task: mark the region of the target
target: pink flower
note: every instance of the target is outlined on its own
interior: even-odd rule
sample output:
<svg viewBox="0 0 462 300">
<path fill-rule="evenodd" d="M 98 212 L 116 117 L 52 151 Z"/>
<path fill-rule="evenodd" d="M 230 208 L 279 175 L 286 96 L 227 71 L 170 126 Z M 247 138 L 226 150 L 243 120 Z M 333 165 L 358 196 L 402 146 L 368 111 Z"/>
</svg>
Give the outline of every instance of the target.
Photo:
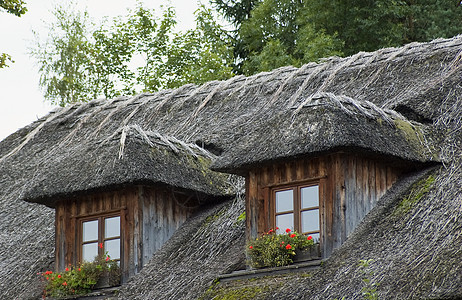
<svg viewBox="0 0 462 300">
<path fill-rule="evenodd" d="M 108 255 L 106 258 L 106 261 L 109 261 L 110 257 Z"/>
<path fill-rule="evenodd" d="M 291 229 L 287 228 L 286 230 L 286 234 L 287 233 L 291 232 Z"/>
<path fill-rule="evenodd" d="M 293 247 L 289 244 L 287 244 L 285 248 L 287 249 L 287 250 L 292 248 Z"/>
<path fill-rule="evenodd" d="M 103 248 L 103 243 L 99 243 L 99 248 L 103 249 L 101 248 Z"/>
<path fill-rule="evenodd" d="M 312 236 L 308 236 L 307 239 L 308 240 L 312 240 Z"/>
<path fill-rule="evenodd" d="M 63 282 L 62 284 L 63 286 L 67 286 L 67 282 Z"/>
</svg>

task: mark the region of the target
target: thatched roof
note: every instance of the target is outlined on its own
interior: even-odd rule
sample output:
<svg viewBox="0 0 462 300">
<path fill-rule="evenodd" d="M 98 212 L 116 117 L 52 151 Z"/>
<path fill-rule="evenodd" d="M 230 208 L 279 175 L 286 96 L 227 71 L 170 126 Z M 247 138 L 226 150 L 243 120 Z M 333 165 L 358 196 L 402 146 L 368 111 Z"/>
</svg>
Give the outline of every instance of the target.
<svg viewBox="0 0 462 300">
<path fill-rule="evenodd" d="M 223 82 L 212 81 L 201 86 L 187 85 L 175 90 L 167 90 L 152 94 L 143 94 L 135 97 L 93 101 L 59 109 L 9 137 L 0 146 L 1 151 L 0 164 L 15 165 L 30 180 L 21 189 L 21 198 L 33 201 L 96 189 L 140 181 L 176 185 L 175 178 L 185 169 L 179 152 L 189 155 L 193 148 L 206 156 L 223 154 L 215 161 L 215 169 L 239 173 L 239 169 L 252 164 L 346 147 L 412 161 L 423 162 L 437 159 L 431 140 L 434 133 L 429 125 L 436 115 L 427 111 L 440 108 L 437 100 L 451 92 L 460 75 L 460 51 L 462 37 L 422 44 L 414 43 L 401 48 L 384 49 L 371 53 L 360 53 L 347 58 L 331 58 L 320 64 L 311 63 L 299 69 L 287 67 L 249 77 L 238 76 Z M 182 142 L 181 151 L 164 152 L 165 160 L 171 163 L 160 172 L 159 155 L 148 155 L 150 149 L 170 149 L 170 145 L 159 145 L 153 140 L 162 141 L 162 137 Z M 224 191 L 225 186 L 207 185 L 205 179 L 179 188 L 194 189 L 215 195 Z M 124 132 L 129 132 L 124 157 L 119 155 Z M 181 179 L 181 184 L 196 177 L 193 172 Z M 130 147 L 130 143 L 140 143 L 140 147 Z M 220 181 L 218 173 L 209 173 Z M 194 143 L 211 153 L 196 148 Z"/>
<path fill-rule="evenodd" d="M 426 162 L 438 160 L 436 153 L 429 146 L 428 140 L 432 137 L 431 127 L 415 122 L 411 122 L 397 112 L 387 109 L 382 109 L 367 100 L 358 101 L 346 96 L 340 96 L 330 93 L 318 93 L 303 102 L 289 109 L 274 112 L 265 116 L 259 116 L 255 123 L 257 124 L 237 137 L 233 142 L 231 147 L 226 149 L 214 163 L 213 168 L 217 170 L 241 174 L 245 174 L 245 169 L 254 166 L 260 166 L 269 160 L 274 161 L 305 155 L 312 155 L 335 151 L 360 151 L 402 160 L 417 162 Z"/>
<path fill-rule="evenodd" d="M 209 166 L 214 155 L 194 144 L 187 144 L 173 137 L 164 136 L 154 131 L 145 131 L 136 125 L 127 125 L 97 144 L 93 144 L 85 140 L 75 145 L 71 144 L 46 154 L 46 158 L 41 158 L 41 162 L 35 164 L 33 168 L 40 168 L 41 172 L 34 173 L 28 186 L 21 196 L 28 201 L 42 203 L 54 208 L 54 201 L 80 191 L 87 191 L 115 188 L 119 188 L 129 184 L 142 184 L 149 185 L 160 184 L 204 194 L 206 196 L 223 196 L 231 193 L 227 175 L 214 172 L 210 170 Z"/>
<path fill-rule="evenodd" d="M 338 249 L 322 264 L 320 269 L 306 273 L 270 276 L 251 280 L 241 280 L 223 284 L 213 281 L 221 274 L 228 272 L 244 257 L 243 225 L 237 221 L 239 202 L 211 209 L 186 222 L 144 268 L 142 272 L 122 287 L 119 299 L 281 299 L 363 299 L 362 289 L 365 285 L 363 279 L 367 277 L 376 285 L 379 299 L 460 299 L 462 295 L 462 267 L 460 263 L 462 244 L 462 212 L 461 207 L 462 195 L 459 188 L 462 176 L 459 169 L 457 177 L 451 167 L 424 170 L 402 178 L 379 202 L 371 211 L 343 245 Z M 423 197 L 412 203 L 408 202 L 410 196 L 420 191 L 419 181 L 426 182 L 431 175 L 434 179 Z M 368 268 L 361 268 L 359 260 L 371 260 Z M 449 176 L 455 182 L 444 180 Z"/>
<path fill-rule="evenodd" d="M 226 183 L 221 174 L 207 170 L 212 159 L 218 168 L 239 173 L 253 164 L 344 148 L 378 154 L 411 162 L 443 161 L 444 165 L 430 191 L 405 214 L 397 217 L 392 213 L 402 196 L 390 196 L 388 209 L 376 210 L 364 219 L 370 226 L 356 234 L 327 261 L 317 281 L 302 277 L 286 285 L 299 292 L 288 293 L 288 289 L 280 288 L 280 292 L 294 299 L 301 296 L 317 299 L 345 296 L 350 299 L 358 295 L 354 287 L 362 275 L 355 266 L 358 259 L 373 259 L 374 278 L 383 283 L 378 290 L 382 298 L 400 298 L 435 298 L 462 294 L 460 283 L 461 216 L 462 152 L 461 146 L 462 110 L 461 59 L 462 35 L 454 38 L 359 54 L 346 58 L 331 58 L 320 64 L 309 64 L 299 68 L 287 67 L 249 77 L 238 76 L 223 82 L 209 82 L 202 86 L 187 85 L 175 90 L 109 100 L 99 100 L 58 109 L 0 142 L 0 298 L 27 298 L 37 295 L 37 289 L 31 287 L 36 273 L 48 268 L 53 254 L 53 210 L 19 200 L 24 199 L 53 205 L 53 198 L 133 183 L 166 184 L 177 188 L 198 190 L 210 196 L 226 194 Z M 202 258 L 204 248 L 181 248 L 180 245 L 207 243 L 210 239 L 199 235 L 174 236 L 168 252 L 179 256 L 174 265 L 157 266 L 164 254 L 157 255 L 121 294 L 132 297 L 139 293 L 156 297 L 160 294 L 154 290 L 177 289 L 194 299 L 202 290 L 196 288 L 227 268 L 214 267 L 186 272 L 193 262 L 186 257 Z M 225 242 L 225 235 L 238 237 L 243 227 L 219 227 L 223 223 L 206 222 L 200 228 Z M 230 267 L 234 258 L 225 251 L 225 247 L 238 247 L 239 237 L 236 244 L 220 243 L 219 258 L 210 259 Z M 168 272 L 182 274 L 167 281 L 159 280 Z M 211 218 L 229 225 L 236 220 L 234 214 L 229 220 Z M 211 177 L 216 183 L 208 184 Z"/>
</svg>

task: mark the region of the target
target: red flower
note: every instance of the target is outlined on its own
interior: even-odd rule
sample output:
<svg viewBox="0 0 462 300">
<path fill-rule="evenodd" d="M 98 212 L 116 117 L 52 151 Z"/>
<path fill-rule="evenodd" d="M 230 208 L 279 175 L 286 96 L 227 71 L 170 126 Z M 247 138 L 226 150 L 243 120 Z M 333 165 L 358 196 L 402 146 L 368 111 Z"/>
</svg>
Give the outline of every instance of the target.
<svg viewBox="0 0 462 300">
<path fill-rule="evenodd" d="M 286 242 L 282 241 L 281 244 L 284 244 Z"/>
<path fill-rule="evenodd" d="M 279 230 L 279 227 L 276 227 L 276 230 Z"/>
<path fill-rule="evenodd" d="M 286 230 L 286 234 L 287 233 L 291 232 L 291 229 L 287 228 Z"/>
<path fill-rule="evenodd" d="M 78 268 L 78 271 L 81 271 L 81 268 Z"/>
<path fill-rule="evenodd" d="M 101 248 L 103 248 L 103 243 L 99 243 L 99 248 L 103 249 Z"/>
<path fill-rule="evenodd" d="M 67 282 L 63 282 L 62 284 L 63 286 L 67 286 Z"/>
<path fill-rule="evenodd" d="M 249 246 L 249 249 L 253 249 L 253 246 Z"/>
<path fill-rule="evenodd" d="M 270 229 L 268 233 L 269 234 L 273 233 L 273 229 Z"/>
<path fill-rule="evenodd" d="M 308 236 L 307 239 L 308 240 L 312 240 L 312 236 Z"/>
<path fill-rule="evenodd" d="M 110 257 L 108 255 L 106 258 L 106 261 L 109 261 Z"/>
<path fill-rule="evenodd" d="M 65 270 L 67 273 L 69 270 L 69 268 L 66 267 Z"/>
<path fill-rule="evenodd" d="M 289 244 L 287 244 L 285 248 L 287 249 L 291 249 L 293 247 Z"/>
<path fill-rule="evenodd" d="M 49 277 L 46 277 L 46 280 L 49 280 Z"/>
<path fill-rule="evenodd" d="M 292 238 L 296 237 L 296 234 L 291 234 L 290 237 Z"/>
<path fill-rule="evenodd" d="M 56 277 L 60 278 L 63 276 L 59 275 Z"/>
</svg>

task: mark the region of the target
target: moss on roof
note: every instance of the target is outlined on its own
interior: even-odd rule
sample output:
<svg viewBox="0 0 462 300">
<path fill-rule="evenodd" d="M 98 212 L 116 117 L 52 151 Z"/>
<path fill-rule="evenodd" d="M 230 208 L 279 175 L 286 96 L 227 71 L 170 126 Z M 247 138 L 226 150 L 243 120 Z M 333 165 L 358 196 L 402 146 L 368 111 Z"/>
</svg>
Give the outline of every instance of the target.
<svg viewBox="0 0 462 300">
<path fill-rule="evenodd" d="M 58 193 L 71 193 L 139 180 L 159 181 L 189 189 L 199 189 L 212 195 L 222 193 L 211 180 L 221 181 L 203 168 L 210 158 L 202 150 L 223 158 L 223 166 L 234 167 L 329 149 L 335 145 L 352 146 L 408 160 L 425 161 L 439 159 L 444 165 L 436 174 L 433 187 L 405 213 L 394 215 L 396 208 L 405 195 L 401 191 L 408 189 L 420 176 L 402 178 L 343 245 L 333 254 L 313 277 L 287 280 L 270 297 L 325 299 L 359 297 L 362 273 L 358 259 L 373 259 L 370 265 L 374 281 L 379 283 L 378 292 L 381 298 L 417 299 L 462 297 L 461 259 L 462 239 L 462 144 L 462 65 L 461 61 L 462 35 L 452 38 L 359 54 L 346 58 L 331 58 L 320 64 L 309 64 L 299 68 L 287 67 L 249 77 L 238 76 L 223 82 L 212 81 L 201 86 L 187 85 L 178 89 L 109 100 L 99 100 L 58 109 L 0 142 L 0 298 L 34 298 L 40 295 L 35 274 L 50 267 L 53 251 L 53 210 L 19 200 L 52 197 Z M 235 220 L 243 211 L 243 205 L 220 206 L 216 204 L 187 223 L 121 291 L 121 298 L 199 298 L 219 274 L 230 271 L 243 259 L 243 225 Z M 185 171 L 184 165 L 192 166 L 184 175 L 185 180 L 177 184 L 174 171 L 169 175 L 156 171 L 155 166 L 167 167 L 179 161 L 176 170 Z M 162 151 L 168 165 L 156 160 L 155 151 Z M 220 211 L 224 212 L 205 224 L 204 220 Z M 398 118 L 398 126 L 385 120 Z M 121 150 L 121 140 L 124 130 L 127 134 Z M 172 146 L 180 150 L 177 155 Z"/>
</svg>

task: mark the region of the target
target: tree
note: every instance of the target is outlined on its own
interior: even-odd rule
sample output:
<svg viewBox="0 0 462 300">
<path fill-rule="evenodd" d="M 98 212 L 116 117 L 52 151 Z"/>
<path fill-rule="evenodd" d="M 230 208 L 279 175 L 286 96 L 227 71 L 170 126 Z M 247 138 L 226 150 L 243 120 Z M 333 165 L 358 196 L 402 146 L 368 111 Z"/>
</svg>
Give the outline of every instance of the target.
<svg viewBox="0 0 462 300">
<path fill-rule="evenodd" d="M 13 14 L 19 17 L 27 12 L 27 8 L 25 6 L 26 3 L 22 0 L 0 0 L 0 7 L 8 13 Z"/>
<path fill-rule="evenodd" d="M 233 53 L 235 60 L 233 64 L 233 71 L 239 74 L 243 74 L 243 62 L 249 54 L 244 42 L 239 35 L 240 29 L 242 24 L 251 17 L 252 11 L 256 5 L 263 1 L 261 0 L 210 0 L 210 2 L 214 7 L 234 28 L 229 32 L 232 39 L 232 43 Z"/>
<path fill-rule="evenodd" d="M 26 13 L 27 9 L 25 6 L 25 2 L 21 0 L 0 0 L 0 8 L 8 13 L 12 14 L 19 17 L 24 14 Z M 0 53 L 0 68 L 8 67 L 7 62 L 7 61 L 14 62 L 11 56 L 5 53 Z"/>
<path fill-rule="evenodd" d="M 290 64 L 297 66 L 310 61 L 315 61 L 322 57 L 333 55 L 351 55 L 361 51 L 373 51 L 385 47 L 398 46 L 415 41 L 427 41 L 440 37 L 450 37 L 462 33 L 462 8 L 459 1 L 451 0 L 284 0 L 209 0 L 224 17 L 234 25 L 234 52 L 238 60 L 234 71 L 240 73 L 251 74 Z"/>
<path fill-rule="evenodd" d="M 449 0 L 377 0 L 371 1 L 367 0 L 347 0 L 343 1 L 337 0 L 307 0 L 309 8 L 307 18 L 314 26 L 316 30 L 324 30 L 328 34 L 338 34 L 338 38 L 345 42 L 343 50 L 345 55 L 351 55 L 360 51 L 373 51 L 385 47 L 398 46 L 415 41 L 427 41 L 440 37 L 450 37 L 462 32 L 462 7 L 458 6 L 457 1 Z"/>
<path fill-rule="evenodd" d="M 224 80 L 233 76 L 232 65 L 234 57 L 230 39 L 226 31 L 214 20 L 212 11 L 204 6 L 202 6 L 195 12 L 196 20 L 196 28 L 185 33 L 176 34 L 168 50 L 169 55 L 164 67 L 169 79 L 165 87 L 174 88 L 189 83 L 201 84 L 213 80 Z"/>
<path fill-rule="evenodd" d="M 37 44 L 30 53 L 38 60 L 41 76 L 40 85 L 45 89 L 45 98 L 54 103 L 63 106 L 69 103 L 89 100 L 101 96 L 111 98 L 122 94 L 126 95 L 142 92 L 150 92 L 166 88 L 173 88 L 188 83 L 200 84 L 215 79 L 226 79 L 233 76 L 231 65 L 233 58 L 229 38 L 226 33 L 213 19 L 212 11 L 202 6 L 196 13 L 196 28 L 184 32 L 174 32 L 176 22 L 174 9 L 170 7 L 165 8 L 161 18 L 157 19 L 152 11 L 145 9 L 140 2 L 134 10 L 130 10 L 126 16 L 113 18 L 97 27 L 88 20 L 88 14 L 76 11 L 71 7 L 64 8 L 58 7 L 54 12 L 56 19 L 51 28 L 47 42 L 43 45 L 37 37 Z"/>
<path fill-rule="evenodd" d="M 90 21 L 87 13 L 75 12 L 70 4 L 69 6 L 58 6 L 54 9 L 53 13 L 56 19 L 50 26 L 48 39 L 42 43 L 35 31 L 34 33 L 36 37 L 36 47 L 29 50 L 31 54 L 38 61 L 40 76 L 40 86 L 42 86 L 45 92 L 44 96 L 52 103 L 62 106 L 69 103 L 84 101 L 89 94 L 95 94 L 88 79 L 92 70 L 87 67 L 91 64 L 90 53 L 90 43 L 88 39 L 88 35 L 91 30 L 88 28 L 94 26 Z"/>
<path fill-rule="evenodd" d="M 243 63 L 243 70 L 245 74 L 252 74 L 262 71 L 267 71 L 281 66 L 290 65 L 300 66 L 300 65 L 311 61 L 315 61 L 323 57 L 341 54 L 342 42 L 336 38 L 336 34 L 330 35 L 326 34 L 323 30 L 316 30 L 311 23 L 307 22 L 306 11 L 308 8 L 305 0 L 264 0 L 255 7 L 252 11 L 251 17 L 242 23 L 239 33 L 240 37 L 248 52 L 248 54 Z"/>
</svg>

